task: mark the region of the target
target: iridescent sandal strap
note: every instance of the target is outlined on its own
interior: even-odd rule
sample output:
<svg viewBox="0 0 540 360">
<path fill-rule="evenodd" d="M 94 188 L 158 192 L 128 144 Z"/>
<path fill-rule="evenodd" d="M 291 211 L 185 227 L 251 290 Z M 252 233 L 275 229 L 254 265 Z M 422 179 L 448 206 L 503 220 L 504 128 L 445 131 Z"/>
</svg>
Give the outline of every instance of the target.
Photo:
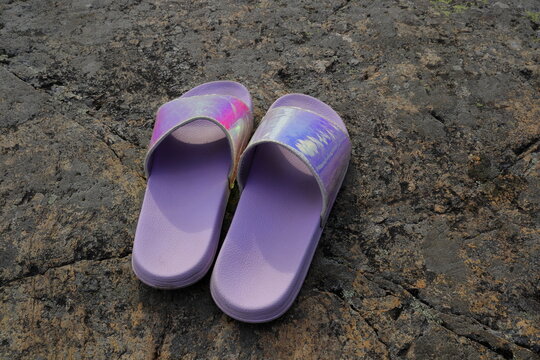
<svg viewBox="0 0 540 360">
<path fill-rule="evenodd" d="M 206 119 L 218 125 L 224 132 L 229 142 L 231 150 L 231 157 L 233 164 L 229 173 L 230 185 L 234 184 L 239 158 L 247 143 L 253 127 L 253 117 L 250 108 L 237 97 L 223 95 L 202 95 L 175 99 L 161 106 L 156 114 L 156 120 L 145 161 L 145 173 L 148 179 L 151 172 L 151 160 L 153 152 L 165 138 L 178 128 L 195 120 Z"/>
<path fill-rule="evenodd" d="M 348 134 L 336 124 L 316 113 L 298 107 L 284 106 L 270 109 L 259 125 L 240 160 L 238 181 L 241 191 L 244 187 L 253 151 L 256 146 L 263 143 L 276 143 L 288 149 L 307 165 L 318 183 L 322 196 L 321 227 L 325 223 L 347 170 L 351 151 L 351 144 Z"/>
</svg>

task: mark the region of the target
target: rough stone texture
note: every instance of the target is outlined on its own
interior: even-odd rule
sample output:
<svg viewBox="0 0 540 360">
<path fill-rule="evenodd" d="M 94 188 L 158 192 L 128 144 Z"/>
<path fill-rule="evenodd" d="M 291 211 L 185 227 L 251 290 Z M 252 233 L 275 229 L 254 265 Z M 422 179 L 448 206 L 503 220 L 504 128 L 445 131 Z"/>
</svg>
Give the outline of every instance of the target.
<svg viewBox="0 0 540 360">
<path fill-rule="evenodd" d="M 540 5 L 537 0 L 497 1 L 419 1 L 395 0 L 326 3 L 322 1 L 247 1 L 185 2 L 108 0 L 64 1 L 2 1 L 0 11 L 0 359 L 120 359 L 353 358 L 538 359 L 540 355 Z M 130 249 L 145 184 L 142 162 L 157 107 L 201 82 L 227 78 L 244 82 L 253 92 L 257 121 L 276 97 L 291 92 L 308 93 L 330 103 L 345 119 L 353 141 L 353 162 L 299 297 L 287 314 L 271 324 L 243 325 L 223 315 L 209 297 L 208 278 L 189 288 L 176 291 L 156 291 L 140 284 L 130 271 Z M 236 192 L 227 211 L 226 228 L 238 197 Z"/>
</svg>

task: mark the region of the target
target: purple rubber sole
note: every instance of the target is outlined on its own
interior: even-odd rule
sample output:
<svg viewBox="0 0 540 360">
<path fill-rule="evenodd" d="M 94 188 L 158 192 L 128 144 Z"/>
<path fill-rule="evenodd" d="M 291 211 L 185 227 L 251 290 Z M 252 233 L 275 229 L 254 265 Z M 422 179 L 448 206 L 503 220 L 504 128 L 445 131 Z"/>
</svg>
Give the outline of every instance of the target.
<svg viewBox="0 0 540 360">
<path fill-rule="evenodd" d="M 137 228 L 133 252 L 133 269 L 140 280 L 151 286 L 159 288 L 173 288 L 186 286 L 203 277 L 211 265 L 217 247 L 223 214 L 228 197 L 228 181 L 227 177 L 231 160 L 226 139 L 203 145 L 186 144 L 170 136 L 161 143 L 154 155 L 152 173 L 149 179 Z"/>
<path fill-rule="evenodd" d="M 321 217 L 322 198 L 316 181 L 304 164 L 296 160 L 293 155 L 277 144 L 266 143 L 258 146 L 255 151 L 251 168 L 234 217 L 215 264 L 211 280 L 211 293 L 215 302 L 226 314 L 240 321 L 255 323 L 271 321 L 285 313 L 293 303 L 301 288 L 322 232 L 320 225 Z M 300 95 L 289 95 L 287 105 L 301 107 L 320 113 L 324 111 L 342 121 L 325 103 Z"/>
<path fill-rule="evenodd" d="M 231 166 L 230 148 L 223 132 L 214 124 L 206 120 L 197 120 L 179 128 L 165 139 L 154 152 L 151 175 L 149 177 L 136 231 L 133 249 L 132 265 L 134 273 L 144 283 L 152 287 L 163 289 L 172 289 L 188 286 L 199 280 L 207 273 L 211 266 L 216 253 L 224 213 L 229 194 L 228 174 Z M 213 82 L 198 86 L 182 96 L 221 94 L 237 96 L 251 106 L 249 94 L 242 85 L 232 82 Z"/>
</svg>

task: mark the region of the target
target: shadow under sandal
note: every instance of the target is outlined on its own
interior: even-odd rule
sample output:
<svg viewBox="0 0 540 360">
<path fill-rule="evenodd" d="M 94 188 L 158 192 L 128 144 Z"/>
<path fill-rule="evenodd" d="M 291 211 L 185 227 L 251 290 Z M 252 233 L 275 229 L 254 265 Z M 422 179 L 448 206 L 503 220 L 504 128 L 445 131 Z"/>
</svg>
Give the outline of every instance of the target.
<svg viewBox="0 0 540 360">
<path fill-rule="evenodd" d="M 213 261 L 219 240 L 219 236 L 230 187 L 234 180 L 239 156 L 249 140 L 253 124 L 251 98 L 247 89 L 239 83 L 228 81 L 217 81 L 198 86 L 176 99 L 165 104 L 158 110 L 153 132 L 145 162 L 145 170 L 148 181 L 134 240 L 132 263 L 134 272 L 141 281 L 153 287 L 167 289 L 187 286 L 201 279 L 208 271 Z"/>
<path fill-rule="evenodd" d="M 296 297 L 305 278 L 324 225 L 347 170 L 351 149 L 350 139 L 344 124 L 339 115 L 323 102 L 307 95 L 291 94 L 280 98 L 271 106 L 245 151 L 240 161 L 238 180 L 242 192 L 234 217 L 215 264 L 211 280 L 211 293 L 216 303 L 226 314 L 240 321 L 257 323 L 271 321 L 286 312 Z"/>
</svg>

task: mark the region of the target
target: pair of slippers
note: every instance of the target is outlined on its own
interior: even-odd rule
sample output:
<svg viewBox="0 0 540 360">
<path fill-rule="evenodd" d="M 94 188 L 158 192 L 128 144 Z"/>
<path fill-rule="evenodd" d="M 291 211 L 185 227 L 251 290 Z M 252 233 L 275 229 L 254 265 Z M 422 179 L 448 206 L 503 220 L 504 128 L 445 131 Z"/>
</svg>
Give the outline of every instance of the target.
<svg viewBox="0 0 540 360">
<path fill-rule="evenodd" d="M 230 81 L 216 81 L 197 86 L 180 97 L 161 106 L 158 112 L 145 163 L 145 170 L 148 181 L 134 240 L 132 263 L 134 272 L 141 281 L 154 288 L 171 289 L 187 286 L 201 279 L 210 269 L 217 251 L 222 222 L 230 190 L 237 178 L 241 195 L 235 214 L 216 261 L 211 278 L 211 294 L 217 305 L 229 316 L 244 322 L 266 322 L 281 316 L 291 306 L 303 283 L 325 223 L 347 170 L 351 149 L 350 140 L 345 126 L 338 114 L 322 101 L 306 95 L 292 94 L 281 97 L 271 106 L 252 137 L 253 115 L 251 96 L 243 85 Z"/>
</svg>

